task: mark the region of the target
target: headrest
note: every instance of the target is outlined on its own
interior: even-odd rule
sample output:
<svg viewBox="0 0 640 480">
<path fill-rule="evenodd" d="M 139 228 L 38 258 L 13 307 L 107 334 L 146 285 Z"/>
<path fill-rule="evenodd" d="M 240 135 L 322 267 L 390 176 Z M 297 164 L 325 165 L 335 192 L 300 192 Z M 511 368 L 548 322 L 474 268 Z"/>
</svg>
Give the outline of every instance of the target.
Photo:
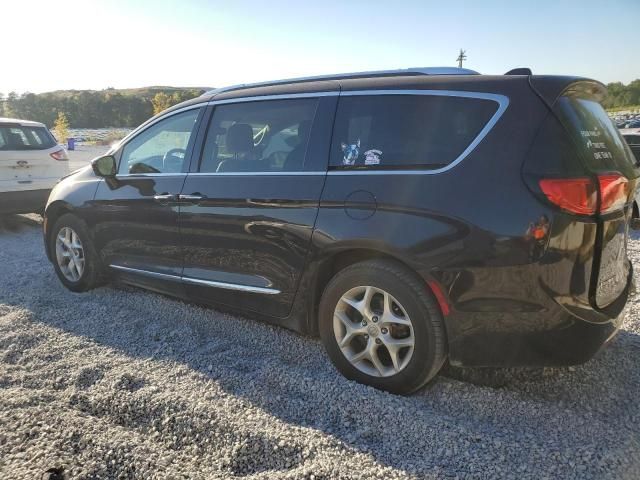
<svg viewBox="0 0 640 480">
<path fill-rule="evenodd" d="M 8 144 L 15 147 L 22 146 L 24 146 L 24 142 L 22 136 L 19 134 L 11 132 L 9 132 L 8 139 Z"/>
<path fill-rule="evenodd" d="M 249 152 L 254 148 L 252 127 L 249 124 L 237 123 L 229 127 L 226 138 L 226 148 L 231 153 L 245 153 Z"/>
</svg>

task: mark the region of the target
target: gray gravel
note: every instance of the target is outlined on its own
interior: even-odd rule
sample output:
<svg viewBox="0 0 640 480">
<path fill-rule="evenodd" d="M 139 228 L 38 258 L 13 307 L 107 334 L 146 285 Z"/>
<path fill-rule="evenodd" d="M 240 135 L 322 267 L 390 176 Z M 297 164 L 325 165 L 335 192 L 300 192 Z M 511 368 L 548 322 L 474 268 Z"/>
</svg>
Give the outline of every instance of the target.
<svg viewBox="0 0 640 480">
<path fill-rule="evenodd" d="M 63 466 L 70 478 L 384 478 L 640 478 L 640 366 L 640 306 L 635 300 L 621 334 L 591 362 L 581 367 L 548 370 L 536 375 L 512 375 L 501 388 L 471 384 L 440 375 L 432 385 L 410 397 L 399 397 L 347 381 L 333 369 L 319 342 L 257 321 L 227 315 L 138 290 L 111 286 L 85 294 L 71 294 L 60 285 L 44 255 L 37 217 L 11 217 L 0 231 L 0 478 L 36 479 L 48 468 Z M 640 236 L 629 243 L 637 269 L 640 264 Z"/>
</svg>

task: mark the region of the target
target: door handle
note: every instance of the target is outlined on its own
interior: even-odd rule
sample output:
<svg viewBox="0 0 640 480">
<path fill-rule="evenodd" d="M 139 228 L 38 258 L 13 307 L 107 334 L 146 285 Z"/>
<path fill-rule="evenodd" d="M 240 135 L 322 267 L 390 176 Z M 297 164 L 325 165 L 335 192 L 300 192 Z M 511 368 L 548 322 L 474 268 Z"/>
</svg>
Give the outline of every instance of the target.
<svg viewBox="0 0 640 480">
<path fill-rule="evenodd" d="M 192 203 L 197 203 L 207 198 L 207 197 L 203 195 L 197 194 L 185 195 L 181 194 L 177 196 L 179 200 Z"/>
<path fill-rule="evenodd" d="M 176 195 L 172 194 L 160 194 L 158 195 L 154 195 L 154 200 L 158 202 L 167 202 L 174 201 L 177 199 Z"/>
</svg>

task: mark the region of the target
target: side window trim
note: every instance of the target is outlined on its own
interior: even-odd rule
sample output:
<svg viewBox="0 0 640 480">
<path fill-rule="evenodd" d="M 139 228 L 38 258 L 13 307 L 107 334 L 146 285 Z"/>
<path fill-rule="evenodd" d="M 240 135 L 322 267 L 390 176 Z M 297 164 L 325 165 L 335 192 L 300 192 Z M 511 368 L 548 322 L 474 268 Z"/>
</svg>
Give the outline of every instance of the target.
<svg viewBox="0 0 640 480">
<path fill-rule="evenodd" d="M 303 175 L 307 174 L 350 175 L 428 175 L 440 174 L 452 169 L 464 160 L 480 143 L 494 127 L 509 106 L 510 100 L 506 95 L 482 92 L 447 90 L 376 90 L 367 90 L 314 92 L 297 94 L 285 94 L 245 97 L 220 100 L 214 98 L 207 103 L 207 107 L 199 118 L 200 124 L 196 141 L 197 151 L 191 150 L 190 167 L 188 171 L 190 175 L 245 175 L 245 172 L 199 172 L 200 161 L 207 131 L 216 105 L 247 102 L 259 100 L 272 100 L 317 97 L 330 97 L 380 95 L 418 95 L 449 96 L 490 100 L 498 104 L 497 110 L 474 139 L 461 154 L 446 166 L 435 169 L 363 169 L 351 170 L 331 169 L 327 163 L 328 172 L 321 169 L 297 172 L 247 172 L 251 175 Z M 201 104 L 191 108 L 202 108 Z M 124 145 L 119 146 L 119 152 Z"/>
<path fill-rule="evenodd" d="M 189 165 L 193 157 L 193 153 L 197 135 L 200 131 L 206 105 L 204 102 L 172 111 L 148 123 L 144 124 L 136 129 L 124 139 L 113 154 L 116 158 L 117 162 L 117 171 L 119 172 L 123 149 L 130 142 L 158 123 L 171 117 L 195 109 L 200 109 L 196 122 L 195 130 L 190 137 L 185 154 L 185 161 L 183 165 L 182 172 L 170 173 L 117 173 L 116 178 L 141 177 L 166 176 L 183 176 L 187 174 L 189 170 Z"/>
<path fill-rule="evenodd" d="M 213 119 L 213 115 L 215 106 L 210 103 L 208 103 L 204 109 L 202 114 L 195 145 L 191 157 L 190 165 L 188 171 L 189 175 L 198 174 L 202 160 L 202 156 L 204 153 L 206 139 L 210 124 Z"/>
<path fill-rule="evenodd" d="M 248 103 L 260 101 L 271 101 L 308 98 L 317 100 L 311 127 L 310 136 L 306 146 L 304 166 L 308 166 L 309 151 L 314 134 L 318 128 L 318 122 L 323 121 L 321 107 L 322 97 L 338 97 L 339 91 L 331 91 L 329 92 L 318 92 L 298 94 L 290 94 L 235 98 L 226 100 L 212 100 L 208 102 L 206 111 L 203 116 L 197 141 L 197 149 L 193 151 L 190 168 L 188 171 L 188 175 L 211 176 L 244 176 L 251 175 L 278 176 L 321 175 L 326 175 L 326 164 L 323 169 L 301 170 L 264 171 L 248 172 L 200 172 L 201 165 L 208 133 L 217 106 L 240 103 Z M 335 115 L 336 102 L 333 106 Z M 334 125 L 330 124 L 331 131 Z"/>
<path fill-rule="evenodd" d="M 424 95 L 481 99 L 495 101 L 499 105 L 496 111 L 474 139 L 461 154 L 446 166 L 434 169 L 404 168 L 395 169 L 391 168 L 370 169 L 364 168 L 352 170 L 347 170 L 329 166 L 328 175 L 409 175 L 432 175 L 442 173 L 450 170 L 463 161 L 480 143 L 493 128 L 507 109 L 510 102 L 506 95 L 481 92 L 445 90 L 408 90 L 398 89 L 396 90 L 373 90 L 341 91 L 339 97 L 348 96 L 397 95 Z"/>
</svg>

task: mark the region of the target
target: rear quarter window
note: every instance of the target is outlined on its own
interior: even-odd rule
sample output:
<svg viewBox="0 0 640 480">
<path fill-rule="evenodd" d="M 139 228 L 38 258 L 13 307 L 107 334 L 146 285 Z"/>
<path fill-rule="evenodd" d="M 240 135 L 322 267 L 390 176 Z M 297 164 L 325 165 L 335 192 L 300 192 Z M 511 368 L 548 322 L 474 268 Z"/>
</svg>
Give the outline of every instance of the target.
<svg viewBox="0 0 640 480">
<path fill-rule="evenodd" d="M 478 135 L 491 119 L 499 107 L 498 103 L 492 100 L 463 97 L 432 95 L 399 95 L 363 95 L 345 96 L 340 98 L 333 135 L 330 165 L 334 168 L 405 169 L 437 169 L 448 165 L 459 157 Z"/>
<path fill-rule="evenodd" d="M 0 150 L 42 150 L 50 148 L 56 145 L 54 138 L 45 127 L 33 127 L 14 125 L 8 126 L 0 126 Z"/>
</svg>

